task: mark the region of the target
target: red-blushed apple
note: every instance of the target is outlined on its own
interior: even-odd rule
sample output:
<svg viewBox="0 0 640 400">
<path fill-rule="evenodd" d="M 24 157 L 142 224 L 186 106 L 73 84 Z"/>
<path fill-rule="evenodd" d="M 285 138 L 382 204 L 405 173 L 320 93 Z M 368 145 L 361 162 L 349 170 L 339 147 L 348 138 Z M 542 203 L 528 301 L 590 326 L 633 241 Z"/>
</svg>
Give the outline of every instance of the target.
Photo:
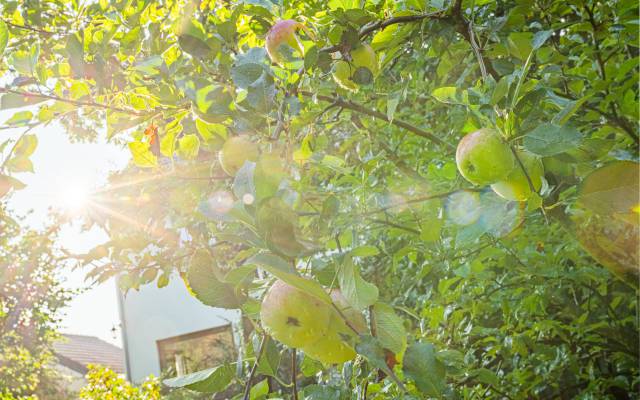
<svg viewBox="0 0 640 400">
<path fill-rule="evenodd" d="M 296 33 L 301 29 L 304 30 L 308 36 L 312 36 L 311 32 L 301 23 L 290 19 L 277 21 L 271 28 L 267 34 L 266 39 L 266 49 L 271 61 L 281 66 L 288 62 L 294 61 L 301 58 L 304 54 L 304 47 Z"/>
</svg>

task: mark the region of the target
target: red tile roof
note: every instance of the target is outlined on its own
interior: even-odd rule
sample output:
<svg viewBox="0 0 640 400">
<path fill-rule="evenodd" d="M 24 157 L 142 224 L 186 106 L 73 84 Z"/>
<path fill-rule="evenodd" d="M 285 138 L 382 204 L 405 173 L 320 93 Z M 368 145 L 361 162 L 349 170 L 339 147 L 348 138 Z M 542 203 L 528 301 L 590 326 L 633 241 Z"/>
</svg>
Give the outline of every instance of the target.
<svg viewBox="0 0 640 400">
<path fill-rule="evenodd" d="M 96 337 L 80 335 L 66 334 L 62 334 L 64 340 L 54 343 L 54 351 L 60 363 L 61 364 L 80 373 L 87 373 L 87 364 L 99 364 L 108 367 L 118 373 L 125 373 L 124 360 L 124 353 L 122 349 Z"/>
</svg>

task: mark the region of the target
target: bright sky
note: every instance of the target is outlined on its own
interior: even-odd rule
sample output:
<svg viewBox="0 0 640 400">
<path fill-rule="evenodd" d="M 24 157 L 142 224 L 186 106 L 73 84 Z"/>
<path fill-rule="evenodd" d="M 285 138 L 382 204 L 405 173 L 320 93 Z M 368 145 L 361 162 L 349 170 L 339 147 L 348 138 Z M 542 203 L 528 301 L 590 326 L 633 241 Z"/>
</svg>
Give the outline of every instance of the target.
<svg viewBox="0 0 640 400">
<path fill-rule="evenodd" d="M 28 186 L 24 189 L 14 193 L 9 202 L 9 208 L 21 216 L 33 210 L 26 221 L 31 227 L 42 227 L 47 220 L 48 210 L 52 207 L 58 207 L 84 192 L 103 186 L 110 171 L 123 168 L 130 158 L 126 150 L 116 145 L 106 143 L 104 137 L 96 143 L 70 143 L 61 125 L 51 125 L 46 127 L 39 127 L 33 130 L 39 141 L 37 149 L 31 158 L 34 165 L 35 173 L 24 173 L 14 175 Z M 86 270 L 71 271 L 68 267 L 61 271 L 65 287 L 73 289 L 84 289 L 83 293 L 75 297 L 64 313 L 62 324 L 62 332 L 96 336 L 121 347 L 118 310 L 115 282 L 110 280 L 100 285 L 91 287 L 84 279 Z M 63 227 L 60 238 L 62 246 L 73 252 L 84 252 L 107 240 L 105 232 L 99 229 L 82 232 L 77 224 L 70 224 Z M 0 131 L 1 139 L 17 136 L 22 130 Z M 12 115 L 14 110 L 0 111 L 0 126 Z M 117 332 L 111 331 L 116 326 Z"/>
</svg>

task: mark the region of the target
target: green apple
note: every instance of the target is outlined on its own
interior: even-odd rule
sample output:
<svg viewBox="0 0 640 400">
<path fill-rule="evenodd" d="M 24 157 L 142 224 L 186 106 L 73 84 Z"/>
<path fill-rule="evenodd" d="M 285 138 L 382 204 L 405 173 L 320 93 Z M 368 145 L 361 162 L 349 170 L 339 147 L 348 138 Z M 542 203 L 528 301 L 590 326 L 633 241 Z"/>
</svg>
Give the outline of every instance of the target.
<svg viewBox="0 0 640 400">
<path fill-rule="evenodd" d="M 517 160 L 516 165 L 508 176 L 503 180 L 491 185 L 494 192 L 503 198 L 514 201 L 526 201 L 533 194 L 528 180 Z M 518 157 L 522 163 L 530 179 L 536 192 L 539 192 L 542 185 L 542 180 L 544 173 L 543 163 L 535 156 L 529 152 L 521 151 L 517 151 Z"/>
<path fill-rule="evenodd" d="M 355 358 L 357 353 L 355 351 L 352 346 L 342 341 L 336 332 L 332 331 L 324 336 L 320 339 L 302 348 L 306 355 L 327 365 L 332 364 L 340 364 Z"/>
<path fill-rule="evenodd" d="M 344 60 L 337 61 L 333 69 L 333 75 L 335 82 L 346 90 L 355 91 L 359 88 L 358 81 L 366 80 L 365 78 L 373 79 L 378 72 L 378 64 L 377 55 L 370 45 L 364 44 L 354 49 L 350 52 L 351 58 L 351 62 Z"/>
<path fill-rule="evenodd" d="M 259 155 L 258 146 L 253 142 L 244 136 L 235 136 L 227 139 L 219 153 L 219 161 L 224 171 L 231 176 L 235 176 L 238 170 L 243 166 L 246 161 L 256 161 Z"/>
<path fill-rule="evenodd" d="M 342 317 L 337 311 L 333 310 L 327 331 L 319 340 L 304 347 L 303 350 L 308 356 L 325 364 L 337 364 L 346 362 L 355 358 L 356 354 L 354 347 L 358 335 L 350 328 L 353 328 L 360 333 L 366 332 L 367 328 L 366 322 L 361 312 L 353 308 L 347 301 L 339 289 L 334 289 L 330 293 L 333 302 L 343 315 Z M 346 323 L 344 317 L 348 320 L 351 327 Z"/>
<path fill-rule="evenodd" d="M 485 185 L 494 183 L 505 179 L 513 169 L 515 165 L 515 159 L 509 147 L 495 130 L 486 128 L 472 132 L 461 139 L 457 147 L 456 156 L 456 161 L 458 169 L 462 176 L 470 182 L 477 185 Z"/>
<path fill-rule="evenodd" d="M 282 66 L 286 63 L 300 59 L 304 54 L 304 47 L 297 36 L 297 32 L 302 29 L 310 35 L 310 33 L 304 25 L 294 20 L 287 19 L 276 22 L 271 28 L 267 34 L 266 39 L 266 49 L 271 61 Z"/>
<path fill-rule="evenodd" d="M 323 303 L 318 299 L 278 279 L 267 292 L 262 302 L 260 314 L 261 322 L 267 333 L 280 342 L 290 347 L 297 348 L 310 345 L 324 336 L 328 330 L 331 314 L 331 309 L 327 304 Z"/>
</svg>

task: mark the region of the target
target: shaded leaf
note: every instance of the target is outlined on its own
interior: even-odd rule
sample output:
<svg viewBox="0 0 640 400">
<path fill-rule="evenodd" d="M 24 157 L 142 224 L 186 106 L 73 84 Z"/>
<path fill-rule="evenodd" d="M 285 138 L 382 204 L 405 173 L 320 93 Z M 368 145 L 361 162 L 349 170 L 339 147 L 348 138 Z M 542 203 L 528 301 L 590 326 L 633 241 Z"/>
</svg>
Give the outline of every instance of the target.
<svg viewBox="0 0 640 400">
<path fill-rule="evenodd" d="M 445 366 L 436 356 L 435 350 L 433 345 L 429 343 L 415 343 L 408 347 L 403 360 L 403 369 L 405 376 L 415 381 L 416 387 L 422 392 L 430 396 L 436 397 L 440 397 L 445 387 Z"/>
</svg>

